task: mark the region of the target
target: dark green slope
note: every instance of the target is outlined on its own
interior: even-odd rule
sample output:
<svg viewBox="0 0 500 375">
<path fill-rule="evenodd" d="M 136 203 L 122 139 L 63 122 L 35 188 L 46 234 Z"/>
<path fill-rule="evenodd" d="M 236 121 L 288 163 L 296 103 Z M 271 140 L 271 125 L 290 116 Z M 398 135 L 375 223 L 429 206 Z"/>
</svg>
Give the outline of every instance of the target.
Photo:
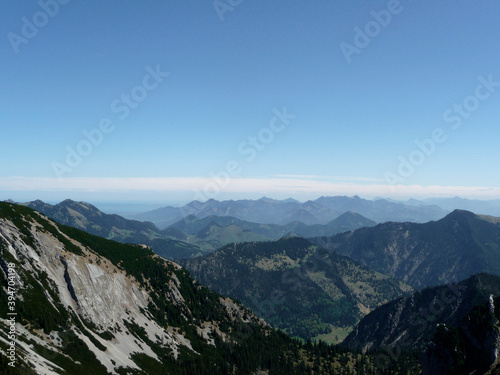
<svg viewBox="0 0 500 375">
<path fill-rule="evenodd" d="M 495 298 L 491 297 L 489 301 L 476 306 L 455 325 L 445 324 L 439 324 L 436 328 L 436 332 L 427 346 L 422 356 L 423 375 L 441 375 L 496 374 L 500 374 L 500 364 L 497 359 L 499 355 L 500 329 L 500 308 L 500 297 Z"/>
<path fill-rule="evenodd" d="M 477 273 L 485 272 L 500 275 L 500 225 L 467 211 L 456 210 L 439 221 L 422 224 L 406 223 L 384 223 L 371 228 L 363 228 L 351 233 L 345 233 L 330 237 L 312 238 L 313 242 L 321 246 L 332 249 L 380 272 L 391 275 L 415 287 L 423 287 L 458 281 Z"/>
<path fill-rule="evenodd" d="M 409 288 L 395 280 L 374 272 L 337 253 L 324 250 L 313 245 L 305 239 L 294 237 L 269 242 L 236 244 L 228 245 L 206 256 L 178 261 L 183 265 L 203 284 L 220 293 L 238 299 L 271 324 L 293 335 L 306 339 L 330 333 L 339 329 L 348 330 L 366 313 L 383 303 L 402 295 Z M 329 339 L 335 342 L 335 332 Z"/>
<path fill-rule="evenodd" d="M 500 277 L 487 274 L 478 274 L 458 283 L 426 288 L 411 295 L 388 303 L 376 309 L 362 319 L 341 345 L 362 350 L 391 348 L 392 353 L 400 349 L 423 349 L 435 333 L 437 325 L 442 324 L 455 326 L 477 305 L 489 301 L 489 295 L 500 296 Z"/>
</svg>

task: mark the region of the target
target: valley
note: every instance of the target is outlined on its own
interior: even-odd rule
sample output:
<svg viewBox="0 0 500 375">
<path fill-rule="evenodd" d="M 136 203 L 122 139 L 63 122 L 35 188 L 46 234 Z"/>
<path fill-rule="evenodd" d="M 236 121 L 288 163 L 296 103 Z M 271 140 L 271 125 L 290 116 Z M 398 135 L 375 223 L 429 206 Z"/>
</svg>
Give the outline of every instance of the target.
<svg viewBox="0 0 500 375">
<path fill-rule="evenodd" d="M 348 331 L 365 315 L 376 307 L 412 291 L 411 287 L 360 265 L 348 258 L 322 249 L 299 237 L 288 237 L 277 241 L 228 245 L 206 256 L 177 261 L 182 265 L 198 280 L 204 285 L 217 292 L 237 299 L 271 324 L 289 334 L 304 339 L 315 339 L 322 334 L 332 334 L 332 330 Z"/>
</svg>

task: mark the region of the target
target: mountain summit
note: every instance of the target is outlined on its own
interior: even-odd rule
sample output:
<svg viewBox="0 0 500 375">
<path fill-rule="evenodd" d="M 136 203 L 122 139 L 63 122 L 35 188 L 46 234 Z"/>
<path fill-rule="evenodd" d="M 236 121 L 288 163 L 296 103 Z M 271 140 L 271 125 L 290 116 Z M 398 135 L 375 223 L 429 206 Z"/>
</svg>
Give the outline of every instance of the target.
<svg viewBox="0 0 500 375">
<path fill-rule="evenodd" d="M 316 238 L 312 240 L 316 244 L 336 251 L 382 273 L 393 276 L 415 287 L 423 287 L 459 281 L 477 273 L 486 272 L 500 276 L 500 224 L 491 217 L 480 216 L 468 211 L 456 210 L 440 220 L 422 224 L 389 222 L 368 228 L 362 228 L 350 233 L 344 233 L 329 237 Z"/>
</svg>

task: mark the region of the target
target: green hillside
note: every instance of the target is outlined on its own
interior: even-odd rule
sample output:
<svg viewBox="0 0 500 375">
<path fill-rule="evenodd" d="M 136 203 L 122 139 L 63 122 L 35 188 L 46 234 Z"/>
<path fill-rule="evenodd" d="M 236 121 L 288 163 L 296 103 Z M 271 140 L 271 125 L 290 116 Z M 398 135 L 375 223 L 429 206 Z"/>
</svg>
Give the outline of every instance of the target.
<svg viewBox="0 0 500 375">
<path fill-rule="evenodd" d="M 293 237 L 276 241 L 245 243 L 228 245 L 206 256 L 178 261 L 187 268 L 199 282 L 220 293 L 240 300 L 257 314 L 274 326 L 292 335 L 306 339 L 322 338 L 332 342 L 339 342 L 351 328 L 365 315 L 376 307 L 408 292 L 411 288 L 395 280 L 362 266 L 347 258 L 317 247 L 303 238 Z"/>
</svg>

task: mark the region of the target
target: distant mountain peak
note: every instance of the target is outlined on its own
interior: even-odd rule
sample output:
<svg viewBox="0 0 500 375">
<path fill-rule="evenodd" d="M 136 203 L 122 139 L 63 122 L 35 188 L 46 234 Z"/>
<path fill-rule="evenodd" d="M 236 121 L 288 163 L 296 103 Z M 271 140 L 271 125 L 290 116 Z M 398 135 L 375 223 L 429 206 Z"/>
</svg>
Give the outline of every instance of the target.
<svg viewBox="0 0 500 375">
<path fill-rule="evenodd" d="M 460 219 L 470 219 L 477 218 L 477 215 L 473 212 L 461 209 L 455 209 L 441 220 Z"/>
<path fill-rule="evenodd" d="M 363 216 L 353 211 L 349 211 L 351 210 L 347 211 L 340 215 L 339 217 L 343 217 L 346 216 L 344 217 L 353 216 Z"/>
<path fill-rule="evenodd" d="M 259 199 L 258 200 L 258 201 L 263 202 L 274 202 L 278 201 L 272 198 L 266 197 L 268 196 L 264 196 Z"/>
<path fill-rule="evenodd" d="M 486 272 L 500 275 L 500 228 L 494 220 L 483 220 L 472 212 L 463 210 L 455 210 L 442 219 L 421 224 L 408 222 L 403 223 L 391 222 L 382 223 L 369 228 L 365 227 L 350 233 L 339 234 L 335 236 L 313 239 L 317 245 L 331 248 L 382 273 L 391 275 L 404 281 L 415 287 L 425 287 L 466 278 L 475 273 Z"/>
<path fill-rule="evenodd" d="M 297 200 L 290 197 L 291 198 L 284 199 L 283 202 L 288 203 L 299 203 L 301 202 Z"/>
</svg>

